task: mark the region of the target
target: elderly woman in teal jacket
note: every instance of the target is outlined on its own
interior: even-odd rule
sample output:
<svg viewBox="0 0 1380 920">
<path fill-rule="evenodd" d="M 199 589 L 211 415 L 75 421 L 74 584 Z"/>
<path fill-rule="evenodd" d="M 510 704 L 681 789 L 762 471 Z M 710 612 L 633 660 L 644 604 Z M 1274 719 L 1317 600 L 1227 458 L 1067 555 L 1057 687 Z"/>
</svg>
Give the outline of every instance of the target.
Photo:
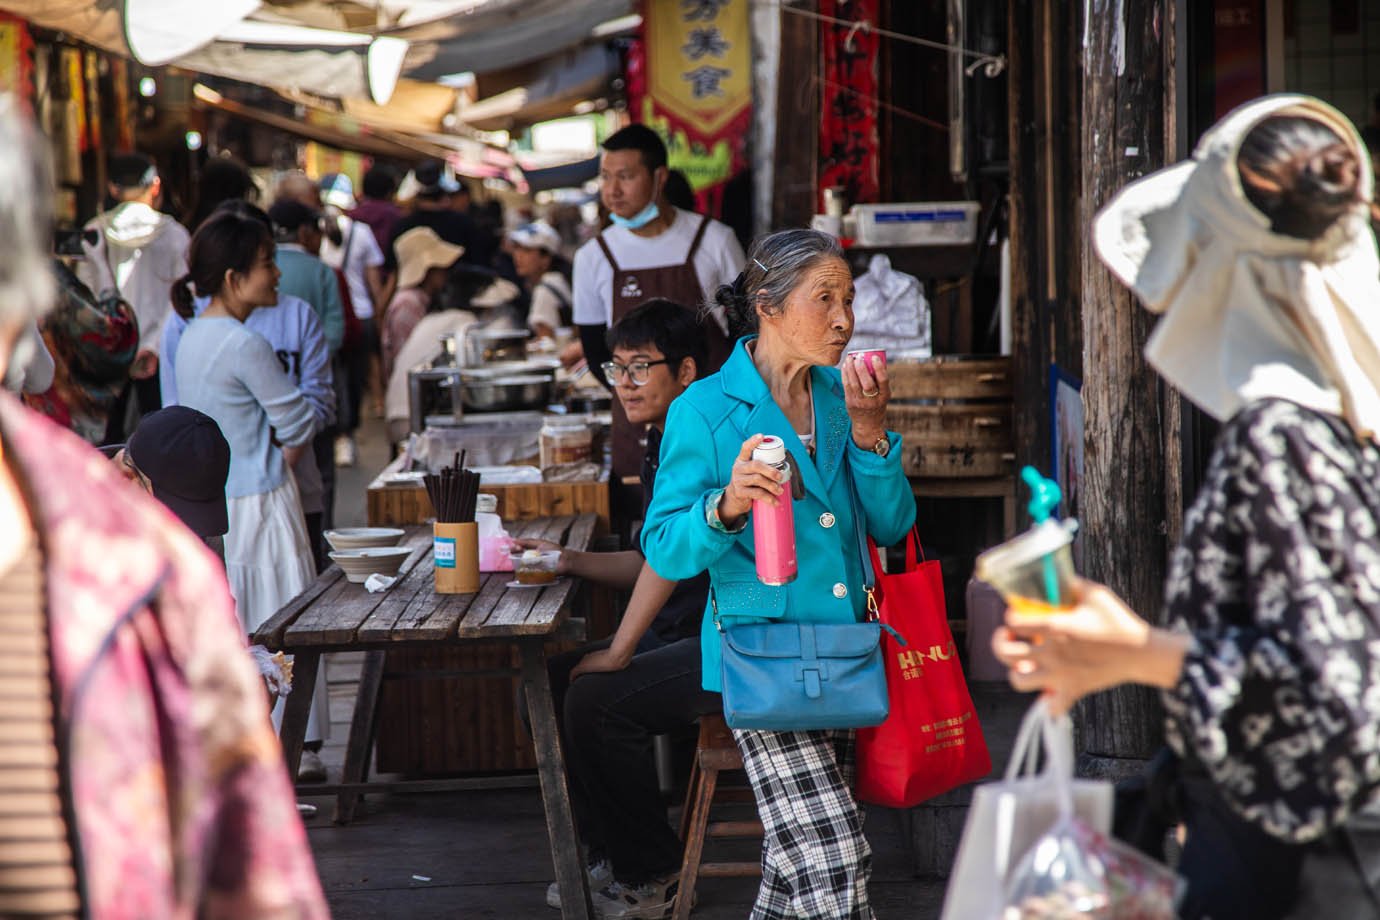
<svg viewBox="0 0 1380 920">
<path fill-rule="evenodd" d="M 737 623 L 767 621 L 843 623 L 865 619 L 864 575 L 855 528 L 860 526 L 881 545 L 900 541 L 915 521 L 915 503 L 900 460 L 900 438 L 883 427 L 889 392 L 885 368 L 849 361 L 837 369 L 853 329 L 851 274 L 835 238 L 813 231 L 791 230 L 756 240 L 743 275 L 717 292 L 716 301 L 743 336 L 720 372 L 694 384 L 670 407 L 653 501 L 642 534 L 645 557 L 662 578 L 684 579 L 708 569 L 719 616 Z M 862 814 L 851 792 L 855 763 L 854 731 L 734 731 L 766 831 L 761 885 L 752 918 L 869 918 L 870 850 L 862 832 Z M 806 493 L 793 507 L 799 576 L 786 586 L 765 586 L 756 577 L 750 511 L 753 500 L 789 501 L 777 471 L 751 457 L 764 434 L 784 439 Z M 720 691 L 720 636 L 708 614 L 702 628 L 704 688 Z"/>
</svg>

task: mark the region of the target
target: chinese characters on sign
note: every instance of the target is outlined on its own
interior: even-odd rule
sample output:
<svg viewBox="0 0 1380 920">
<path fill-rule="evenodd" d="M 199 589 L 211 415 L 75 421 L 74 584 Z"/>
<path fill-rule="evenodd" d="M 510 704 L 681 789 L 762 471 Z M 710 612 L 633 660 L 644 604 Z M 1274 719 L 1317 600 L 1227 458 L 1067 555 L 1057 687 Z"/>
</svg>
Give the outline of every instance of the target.
<svg viewBox="0 0 1380 920">
<path fill-rule="evenodd" d="M 819 200 L 816 207 L 823 212 L 823 189 L 842 186 L 849 202 L 876 202 L 879 195 L 878 71 L 877 66 L 879 40 L 876 32 L 868 29 L 853 30 L 848 24 L 833 23 L 821 26 L 822 63 Z M 819 13 L 849 21 L 877 22 L 880 14 L 878 0 L 821 0 Z"/>
<path fill-rule="evenodd" d="M 644 11 L 643 41 L 639 43 L 643 57 L 639 60 L 636 49 L 629 62 L 629 92 L 640 120 L 658 130 L 667 142 L 671 168 L 683 171 L 710 214 L 717 214 L 723 183 L 746 167 L 746 141 L 751 121 L 751 57 L 748 0 L 647 0 Z"/>
</svg>

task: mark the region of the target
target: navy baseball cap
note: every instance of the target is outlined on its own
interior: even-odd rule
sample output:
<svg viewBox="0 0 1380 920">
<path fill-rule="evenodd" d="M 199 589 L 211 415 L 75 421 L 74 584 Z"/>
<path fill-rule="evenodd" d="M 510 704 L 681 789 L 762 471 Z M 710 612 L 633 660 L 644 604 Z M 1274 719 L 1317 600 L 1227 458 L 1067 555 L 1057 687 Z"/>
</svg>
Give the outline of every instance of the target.
<svg viewBox="0 0 1380 920">
<path fill-rule="evenodd" d="M 126 450 L 135 467 L 149 479 L 154 495 L 195 533 L 202 538 L 223 535 L 229 530 L 225 491 L 230 461 L 230 448 L 216 422 L 209 416 L 185 406 L 170 406 L 145 416 L 129 439 Z"/>
</svg>

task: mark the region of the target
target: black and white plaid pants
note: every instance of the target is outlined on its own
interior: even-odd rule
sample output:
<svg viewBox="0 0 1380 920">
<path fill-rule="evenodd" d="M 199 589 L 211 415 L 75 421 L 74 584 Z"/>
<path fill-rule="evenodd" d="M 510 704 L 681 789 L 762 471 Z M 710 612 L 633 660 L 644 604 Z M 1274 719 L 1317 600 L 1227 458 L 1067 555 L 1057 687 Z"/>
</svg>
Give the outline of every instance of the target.
<svg viewBox="0 0 1380 920">
<path fill-rule="evenodd" d="M 763 878 L 750 918 L 754 920 L 874 920 L 866 891 L 871 868 L 871 849 L 863 833 L 863 812 L 851 792 L 856 771 L 856 732 L 850 731 L 787 732 L 735 730 L 734 735 L 752 786 L 765 832 L 762 860 Z"/>
</svg>

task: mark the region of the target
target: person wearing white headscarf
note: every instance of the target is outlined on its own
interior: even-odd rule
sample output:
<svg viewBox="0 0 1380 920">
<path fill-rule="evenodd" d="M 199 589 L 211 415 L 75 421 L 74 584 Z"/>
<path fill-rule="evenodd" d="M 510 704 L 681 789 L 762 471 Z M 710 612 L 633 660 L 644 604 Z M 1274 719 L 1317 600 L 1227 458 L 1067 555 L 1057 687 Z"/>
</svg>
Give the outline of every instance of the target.
<svg viewBox="0 0 1380 920">
<path fill-rule="evenodd" d="M 1380 845 L 1380 682 L 1380 264 L 1367 210 L 1374 191 L 1369 155 L 1353 125 L 1335 109 L 1310 97 L 1276 94 L 1235 109 L 1204 136 L 1191 159 L 1128 185 L 1097 217 L 1092 238 L 1100 258 L 1161 319 L 1145 351 L 1150 364 L 1191 401 L 1222 424 L 1203 488 L 1185 518 L 1183 540 L 1173 553 L 1165 595 L 1167 629 L 1151 627 L 1105 587 L 1084 582 L 1074 611 L 1037 620 L 1011 611 L 992 643 L 1017 689 L 1043 691 L 1057 712 L 1092 692 L 1131 681 L 1161 688 L 1170 751 L 1157 762 L 1177 809 L 1158 818 L 1183 827 L 1181 918 L 1380 917 Z"/>
</svg>

